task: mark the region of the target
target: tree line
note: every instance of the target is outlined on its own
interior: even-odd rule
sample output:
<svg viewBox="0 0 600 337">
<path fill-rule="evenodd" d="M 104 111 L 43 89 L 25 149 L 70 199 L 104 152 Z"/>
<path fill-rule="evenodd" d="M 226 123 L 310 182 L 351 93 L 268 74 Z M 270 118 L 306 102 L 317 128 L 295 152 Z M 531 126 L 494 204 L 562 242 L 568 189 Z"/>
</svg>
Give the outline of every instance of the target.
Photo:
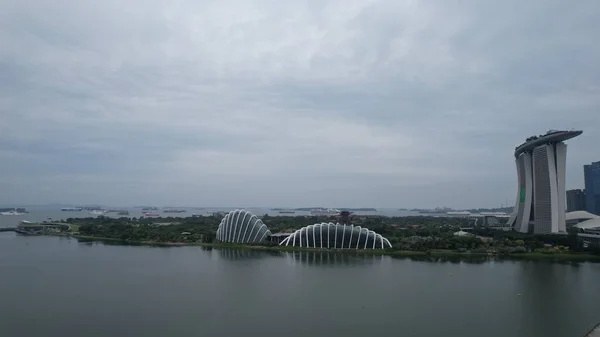
<svg viewBox="0 0 600 337">
<path fill-rule="evenodd" d="M 495 253 L 506 254 L 529 252 L 558 253 L 575 252 L 586 252 L 600 255 L 600 246 L 594 245 L 585 248 L 574 230 L 567 235 L 535 235 L 477 227 L 472 229 L 467 237 L 453 235 L 462 228 L 472 227 L 472 220 L 465 218 L 420 216 L 402 217 L 354 216 L 350 219 L 353 225 L 367 228 L 387 238 L 393 246 L 392 250 L 424 251 L 437 250 L 449 250 L 461 252 Z M 135 242 L 156 242 L 211 243 L 215 241 L 218 227 L 223 216 L 147 218 L 111 218 L 107 217 L 89 218 L 69 218 L 65 222 L 78 226 L 79 233 L 84 236 L 100 237 Z M 265 215 L 260 218 L 273 233 L 293 231 L 312 224 L 324 222 L 337 222 L 336 217 L 318 216 L 271 216 Z"/>
</svg>

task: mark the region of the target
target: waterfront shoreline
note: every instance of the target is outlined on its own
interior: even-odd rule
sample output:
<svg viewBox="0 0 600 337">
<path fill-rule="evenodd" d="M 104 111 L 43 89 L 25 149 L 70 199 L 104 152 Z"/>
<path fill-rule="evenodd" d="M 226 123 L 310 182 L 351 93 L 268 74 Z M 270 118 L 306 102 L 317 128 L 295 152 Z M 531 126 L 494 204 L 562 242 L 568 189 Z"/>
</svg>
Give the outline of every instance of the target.
<svg viewBox="0 0 600 337">
<path fill-rule="evenodd" d="M 70 235 L 74 238 L 81 242 L 102 242 L 126 245 L 134 245 L 156 247 L 187 247 L 194 246 L 220 249 L 224 248 L 259 251 L 284 252 L 325 252 L 360 255 L 373 255 L 397 257 L 447 257 L 468 259 L 469 258 L 494 258 L 510 260 L 512 259 L 521 260 L 538 260 L 562 262 L 600 262 L 600 256 L 588 254 L 572 253 L 557 253 L 551 254 L 535 252 L 504 254 L 490 253 L 460 252 L 445 250 L 417 251 L 397 250 L 365 250 L 343 249 L 331 249 L 311 248 L 284 246 L 263 246 L 245 245 L 225 243 L 201 243 L 167 242 L 133 241 L 111 238 L 76 235 Z"/>
</svg>

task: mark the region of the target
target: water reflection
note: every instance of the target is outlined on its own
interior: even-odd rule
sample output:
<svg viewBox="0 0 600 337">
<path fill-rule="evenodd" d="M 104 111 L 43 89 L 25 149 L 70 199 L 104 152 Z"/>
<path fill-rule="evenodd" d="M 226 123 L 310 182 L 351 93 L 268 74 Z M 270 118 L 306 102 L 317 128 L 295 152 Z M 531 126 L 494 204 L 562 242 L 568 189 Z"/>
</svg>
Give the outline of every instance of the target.
<svg viewBox="0 0 600 337">
<path fill-rule="evenodd" d="M 221 248 L 213 250 L 218 252 L 219 256 L 224 259 L 231 260 L 243 260 L 258 259 L 271 256 L 280 256 L 281 254 L 276 251 L 262 251 L 247 249 L 225 248 Z"/>
<path fill-rule="evenodd" d="M 128 242 L 115 240 L 106 240 L 96 239 L 78 238 L 77 241 L 80 245 L 89 246 L 99 245 L 106 246 L 151 246 L 149 245 L 145 245 L 141 243 L 132 242 Z"/>
<path fill-rule="evenodd" d="M 265 251 L 247 249 L 227 248 L 214 249 L 211 253 L 217 252 L 220 257 L 227 260 L 244 260 L 259 259 L 269 257 L 282 257 L 294 264 L 319 265 L 363 265 L 381 261 L 387 257 L 376 254 L 358 254 L 345 252 L 323 251 L 295 251 L 291 252 Z"/>
<path fill-rule="evenodd" d="M 51 237 L 15 237 L 0 241 L 0 288 L 9 290 L 0 293 L 4 306 L 0 305 L 1 336 L 51 336 L 80 337 L 85 329 L 85 337 L 170 336 L 244 336 L 256 330 L 267 336 L 283 330 L 288 336 L 337 336 L 350 337 L 407 335 L 418 336 L 554 337 L 581 336 L 600 320 L 600 264 L 582 263 L 575 267 L 564 264 L 501 260 L 481 264 L 482 258 L 466 259 L 459 265 L 444 262 L 457 258 L 427 257 L 411 258 L 435 263 L 422 263 L 385 256 L 362 255 L 358 253 L 314 252 L 281 253 L 273 258 L 268 252 L 198 247 L 168 249 L 98 246 L 91 249 Z"/>
<path fill-rule="evenodd" d="M 441 256 L 423 255 L 418 256 L 393 256 L 392 258 L 396 259 L 416 261 L 420 262 L 443 263 L 448 263 L 457 264 L 461 263 L 472 264 L 481 264 L 492 261 L 496 260 L 495 258 L 487 256 Z"/>
<path fill-rule="evenodd" d="M 522 304 L 526 319 L 533 321 L 526 325 L 530 328 L 529 334 L 543 336 L 555 332 L 552 327 L 547 324 L 548 317 L 552 317 L 562 327 L 569 327 L 564 330 L 572 330 L 580 329 L 582 335 L 588 326 L 569 326 L 573 323 L 567 315 L 555 315 L 556 312 L 576 312 L 580 305 L 576 299 L 581 295 L 582 288 L 574 287 L 573 284 L 582 284 L 581 275 L 578 270 L 572 271 L 579 268 L 579 264 L 565 263 L 561 264 L 544 261 L 529 261 L 520 263 L 516 275 Z M 579 314 L 588 319 L 591 324 L 597 320 L 597 315 L 583 312 Z M 564 267 L 569 264 L 569 268 Z"/>
<path fill-rule="evenodd" d="M 220 248 L 213 250 L 218 252 L 219 256 L 225 259 L 231 260 L 258 259 L 266 257 L 282 257 L 294 263 L 313 265 L 358 265 L 371 264 L 391 257 L 377 254 L 330 251 L 293 251 L 289 252 L 267 251 L 233 248 Z M 434 263 L 469 264 L 483 264 L 487 262 L 494 261 L 501 264 L 504 260 L 489 256 L 446 256 L 420 255 L 418 256 L 391 256 L 392 259 Z M 212 250 L 207 248 L 203 247 L 203 250 Z"/>
<path fill-rule="evenodd" d="M 361 265 L 370 264 L 382 261 L 385 257 L 381 255 L 373 254 L 355 254 L 344 252 L 333 252 L 311 251 L 299 251 L 295 252 L 286 252 L 282 254 L 285 258 L 293 263 L 312 265 Z"/>
</svg>

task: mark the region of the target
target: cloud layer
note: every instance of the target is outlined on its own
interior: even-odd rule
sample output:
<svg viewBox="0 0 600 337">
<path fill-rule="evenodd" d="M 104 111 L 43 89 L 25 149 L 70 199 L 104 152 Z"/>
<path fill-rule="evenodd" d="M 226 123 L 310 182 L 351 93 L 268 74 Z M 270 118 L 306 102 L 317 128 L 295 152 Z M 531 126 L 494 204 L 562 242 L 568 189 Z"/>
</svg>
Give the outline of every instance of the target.
<svg viewBox="0 0 600 337">
<path fill-rule="evenodd" d="M 275 1 L 271 0 L 177 1 L 150 0 L 82 2 L 67 0 L 33 2 L 5 0 L 0 5 L 0 204 L 65 203 L 139 204 L 213 206 L 305 206 L 310 205 L 396 207 L 494 207 L 514 201 L 516 178 L 512 150 L 526 137 L 553 129 L 583 128 L 585 134 L 569 142 L 567 188 L 582 188 L 582 165 L 599 159 L 600 127 L 600 47 L 595 36 L 600 29 L 600 3 L 592 0 L 569 3 L 562 1 L 504 2 L 456 1 Z"/>
</svg>

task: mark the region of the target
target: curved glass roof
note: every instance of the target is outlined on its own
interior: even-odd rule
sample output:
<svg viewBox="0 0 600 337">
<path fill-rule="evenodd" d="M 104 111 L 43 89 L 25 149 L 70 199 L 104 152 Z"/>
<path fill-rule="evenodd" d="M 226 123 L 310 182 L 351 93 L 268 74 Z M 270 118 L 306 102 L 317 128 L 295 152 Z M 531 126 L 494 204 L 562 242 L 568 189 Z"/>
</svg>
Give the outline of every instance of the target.
<svg viewBox="0 0 600 337">
<path fill-rule="evenodd" d="M 217 230 L 216 239 L 222 242 L 237 243 L 258 243 L 262 241 L 271 234 L 271 233 L 267 226 L 255 215 L 245 210 L 236 209 L 236 210 L 229 212 L 222 220 Z"/>
<path fill-rule="evenodd" d="M 279 244 L 281 245 L 298 247 L 317 248 L 340 249 L 383 249 L 393 247 L 387 239 L 371 230 L 359 226 L 335 224 L 330 222 L 310 225 L 297 230 Z"/>
</svg>

